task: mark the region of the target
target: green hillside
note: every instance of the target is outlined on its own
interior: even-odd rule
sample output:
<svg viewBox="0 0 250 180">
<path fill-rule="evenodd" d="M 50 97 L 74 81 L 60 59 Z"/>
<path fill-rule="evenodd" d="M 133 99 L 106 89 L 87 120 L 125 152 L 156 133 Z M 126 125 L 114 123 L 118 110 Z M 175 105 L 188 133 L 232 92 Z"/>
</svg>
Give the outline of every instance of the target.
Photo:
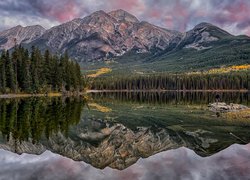
<svg viewBox="0 0 250 180">
<path fill-rule="evenodd" d="M 218 67 L 245 64 L 250 64 L 250 38 L 246 36 L 234 36 L 229 38 L 225 38 L 221 40 L 209 43 L 206 43 L 207 49 L 201 50 L 183 48 L 181 49 L 176 49 L 170 52 L 164 52 L 158 53 L 154 55 L 149 53 L 145 54 L 136 54 L 135 52 L 131 52 L 127 53 L 120 57 L 114 59 L 101 62 L 93 63 L 82 64 L 83 69 L 87 75 L 90 70 L 94 70 L 100 68 L 107 67 L 112 69 L 112 73 L 108 75 L 125 74 L 154 74 L 162 72 L 188 72 L 192 71 L 205 70 Z"/>
</svg>

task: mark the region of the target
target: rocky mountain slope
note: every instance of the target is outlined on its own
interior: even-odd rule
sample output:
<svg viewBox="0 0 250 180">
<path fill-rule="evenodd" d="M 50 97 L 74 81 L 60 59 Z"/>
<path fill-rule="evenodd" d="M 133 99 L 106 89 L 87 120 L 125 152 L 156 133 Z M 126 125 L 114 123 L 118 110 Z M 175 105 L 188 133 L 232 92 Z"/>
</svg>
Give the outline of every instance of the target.
<svg viewBox="0 0 250 180">
<path fill-rule="evenodd" d="M 200 23 L 191 30 L 184 34 L 183 38 L 179 43 L 177 47 L 178 48 L 192 48 L 198 50 L 202 50 L 211 48 L 213 47 L 208 45 L 212 42 L 214 42 L 227 38 L 231 38 L 234 36 L 227 32 L 211 24 L 207 23 Z"/>
<path fill-rule="evenodd" d="M 11 29 L 0 32 L 0 50 L 2 49 L 6 49 L 6 50 L 14 47 L 16 42 L 18 44 L 25 43 L 29 43 L 38 38 L 45 32 L 45 30 L 42 26 L 38 25 L 32 26 L 23 27 L 19 25 L 18 26 L 11 28 Z"/>
<path fill-rule="evenodd" d="M 45 31 L 42 27 L 38 26 L 21 28 L 21 25 L 1 33 L 1 45 L 0 49 L 11 49 L 14 45 L 14 38 L 17 38 L 17 42 L 18 44 L 22 43 L 29 47 L 36 46 L 43 50 L 48 49 L 52 50 L 55 53 L 62 53 L 67 50 L 70 56 L 79 61 L 90 61 L 107 59 L 111 57 L 120 56 L 129 51 L 133 50 L 139 53 L 141 53 L 166 49 L 173 41 L 177 41 L 183 36 L 180 32 L 168 30 L 163 28 L 158 27 L 146 22 L 141 22 L 134 16 L 123 10 L 118 10 L 107 13 L 103 11 L 98 11 L 82 19 L 75 19 Z M 4 40 L 8 38 L 8 41 Z"/>
<path fill-rule="evenodd" d="M 149 70 L 156 71 L 168 71 L 168 68 L 173 71 L 181 71 L 190 69 L 195 65 L 196 68 L 211 66 L 216 66 L 249 62 L 250 58 L 250 38 L 246 36 L 234 36 L 223 30 L 209 23 L 203 23 L 199 24 L 189 31 L 184 33 L 165 29 L 143 21 L 138 20 L 136 17 L 123 10 L 117 10 L 108 13 L 101 11 L 95 12 L 84 18 L 78 18 L 47 30 L 39 26 L 24 27 L 18 26 L 0 33 L 0 49 L 11 49 L 14 45 L 14 39 L 16 38 L 18 44 L 22 44 L 26 47 L 36 46 L 42 50 L 49 49 L 54 53 L 63 54 L 66 50 L 72 58 L 88 67 L 87 62 L 95 63 L 94 65 L 110 60 L 116 63 L 109 66 L 113 69 L 127 69 L 136 65 L 137 69 L 132 70 L 144 72 Z"/>
<path fill-rule="evenodd" d="M 182 34 L 178 32 L 168 30 L 158 27 L 146 22 L 140 22 L 137 18 L 123 10 L 119 10 L 106 13 L 103 11 L 98 11 L 82 19 L 77 19 L 52 28 L 48 30 L 40 37 L 28 45 L 30 46 L 34 45 L 42 49 L 50 49 L 54 52 L 58 52 L 62 53 L 67 50 L 70 56 L 79 61 L 90 61 L 107 59 L 113 57 L 120 56 L 129 51 L 134 50 L 138 53 L 148 52 L 154 49 L 164 50 L 173 40 L 181 38 Z"/>
</svg>

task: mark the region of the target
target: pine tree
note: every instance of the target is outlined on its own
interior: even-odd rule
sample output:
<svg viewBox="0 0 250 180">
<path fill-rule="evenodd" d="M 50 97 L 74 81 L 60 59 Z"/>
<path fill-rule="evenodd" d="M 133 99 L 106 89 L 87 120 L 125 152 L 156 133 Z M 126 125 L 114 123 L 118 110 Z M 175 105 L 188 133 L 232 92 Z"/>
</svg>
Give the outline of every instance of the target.
<svg viewBox="0 0 250 180">
<path fill-rule="evenodd" d="M 63 76 L 62 67 L 58 56 L 56 54 L 54 57 L 53 55 L 52 61 L 52 65 L 53 71 L 50 73 L 52 73 L 53 85 L 53 89 L 57 91 L 58 89 L 58 91 L 60 90 L 62 91 L 63 89 L 62 88 Z"/>
<path fill-rule="evenodd" d="M 30 69 L 31 64 L 29 56 L 29 54 L 28 50 L 25 50 L 24 55 L 23 53 L 22 68 L 22 83 L 21 83 L 23 91 L 25 92 L 29 92 L 29 94 L 32 90 L 31 83 L 32 83 L 32 79 Z"/>
<path fill-rule="evenodd" d="M 46 50 L 44 54 L 44 64 L 43 73 L 45 77 L 46 81 L 48 85 L 52 85 L 53 81 L 51 75 L 53 70 L 52 67 L 52 62 L 53 64 L 52 60 L 49 50 Z"/>
<path fill-rule="evenodd" d="M 18 89 L 22 92 L 35 93 L 42 93 L 50 91 L 78 91 L 82 88 L 82 83 L 81 71 L 80 66 L 76 63 L 70 60 L 66 51 L 60 58 L 56 55 L 49 54 L 51 53 L 47 49 L 43 55 L 40 50 L 34 47 L 32 47 L 30 55 L 28 50 L 23 48 L 21 46 L 17 47 L 16 46 L 10 58 L 9 52 L 2 52 L 0 60 L 0 92 L 4 93 L 9 92 L 17 92 Z"/>
<path fill-rule="evenodd" d="M 6 60 L 6 82 L 7 86 L 10 90 L 11 92 L 15 92 L 16 88 L 16 84 L 15 75 L 13 62 L 11 58 L 10 59 L 9 51 L 7 51 L 6 54 L 5 58 Z"/>
<path fill-rule="evenodd" d="M 38 60 L 38 53 L 36 48 L 34 47 L 32 47 L 31 58 L 31 68 L 32 84 L 32 90 L 34 93 L 38 93 L 40 85 L 39 82 L 38 67 L 39 69 Z"/>
<path fill-rule="evenodd" d="M 6 93 L 6 64 L 5 51 L 3 51 L 0 59 L 0 90 L 2 93 Z"/>
</svg>

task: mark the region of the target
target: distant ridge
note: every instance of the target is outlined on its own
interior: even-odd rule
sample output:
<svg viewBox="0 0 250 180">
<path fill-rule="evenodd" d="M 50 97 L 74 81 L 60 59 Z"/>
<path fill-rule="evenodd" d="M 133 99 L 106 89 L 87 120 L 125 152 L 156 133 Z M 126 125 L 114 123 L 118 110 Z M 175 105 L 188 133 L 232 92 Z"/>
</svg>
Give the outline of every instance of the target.
<svg viewBox="0 0 250 180">
<path fill-rule="evenodd" d="M 169 69 L 170 65 L 175 68 L 180 63 L 186 67 L 176 69 L 179 70 L 192 68 L 187 66 L 197 65 L 198 67 L 213 67 L 227 64 L 232 65 L 242 63 L 249 63 L 250 51 L 250 39 L 247 35 L 234 36 L 222 29 L 209 23 L 203 22 L 197 25 L 191 30 L 184 33 L 159 27 L 144 21 L 140 21 L 133 15 L 123 10 L 119 9 L 107 13 L 101 10 L 93 13 L 83 18 L 78 18 L 46 30 L 39 25 L 26 27 L 19 26 L 0 32 L 0 49 L 11 49 L 14 45 L 14 39 L 17 39 L 17 43 L 29 48 L 36 46 L 42 51 L 49 49 L 54 53 L 61 54 L 67 51 L 71 58 L 83 64 L 90 63 L 99 64 L 109 60 L 115 60 L 116 64 L 120 66 L 139 66 L 143 65 L 142 70 L 153 68 L 153 71 L 164 71 Z M 158 64 L 149 64 L 154 62 Z"/>
</svg>

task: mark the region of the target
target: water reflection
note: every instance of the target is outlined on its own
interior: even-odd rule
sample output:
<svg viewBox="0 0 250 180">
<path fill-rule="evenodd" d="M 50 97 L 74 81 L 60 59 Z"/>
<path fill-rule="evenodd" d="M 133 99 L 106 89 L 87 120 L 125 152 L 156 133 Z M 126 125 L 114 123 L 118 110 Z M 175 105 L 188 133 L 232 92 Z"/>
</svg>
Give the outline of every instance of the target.
<svg viewBox="0 0 250 180">
<path fill-rule="evenodd" d="M 91 98 L 86 102 L 86 98 L 68 98 L 64 99 L 60 98 L 36 98 L 5 100 L 0 100 L 0 148 L 21 154 L 21 153 L 40 154 L 48 150 L 77 161 L 83 161 L 101 169 L 106 167 L 110 167 L 122 170 L 136 163 L 141 157 L 145 158 L 166 150 L 179 148 L 184 146 L 193 150 L 201 156 L 206 156 L 214 154 L 226 148 L 232 144 L 237 143 L 245 144 L 250 142 L 250 138 L 249 129 L 250 123 L 232 122 L 218 118 L 204 108 L 214 95 L 194 94 L 188 95 L 171 93 L 169 94 L 141 94 L 136 93 L 120 94 L 100 93 L 102 94 L 93 94 Z M 239 101 L 247 105 L 248 101 L 248 94 L 222 94 L 221 96 L 227 100 L 236 103 Z"/>
<path fill-rule="evenodd" d="M 207 104 L 215 101 L 216 97 L 216 95 L 219 95 L 220 99 L 222 102 L 244 104 L 249 105 L 250 101 L 250 92 L 246 93 L 246 92 L 195 92 L 154 92 L 141 91 L 137 92 L 108 92 L 92 93 L 93 98 L 104 98 L 124 101 L 128 101 L 145 103 L 172 104 Z"/>
<path fill-rule="evenodd" d="M 83 180 L 87 179 L 96 180 L 147 180 L 162 180 L 169 179 L 173 180 L 180 179 L 186 179 L 190 180 L 197 179 L 210 180 L 235 179 L 248 180 L 250 177 L 250 144 L 246 145 L 234 145 L 212 156 L 206 158 L 202 158 L 187 148 L 181 148 L 160 153 L 149 158 L 145 159 L 141 159 L 135 164 L 122 171 L 118 171 L 110 168 L 106 168 L 102 170 L 97 169 L 83 162 L 76 162 L 64 157 L 54 154 L 50 152 L 46 152 L 39 156 L 24 154 L 20 156 L 6 151 L 0 150 L 0 179 L 6 179 L 10 180 L 15 179 L 23 180 L 36 179 L 55 179 L 59 180 L 64 179 L 70 179 Z"/>
<path fill-rule="evenodd" d="M 33 144 L 38 143 L 44 136 L 48 139 L 52 134 L 60 132 L 67 137 L 69 128 L 71 125 L 75 125 L 79 123 L 84 102 L 74 98 L 68 98 L 64 100 L 57 98 L 52 99 L 38 98 L 29 98 L 27 99 L 16 99 L 0 100 L 0 130 L 2 134 L 2 141 L 10 142 L 8 141 L 14 140 L 15 144 L 31 140 Z M 16 146 L 15 151 L 19 148 Z"/>
</svg>

